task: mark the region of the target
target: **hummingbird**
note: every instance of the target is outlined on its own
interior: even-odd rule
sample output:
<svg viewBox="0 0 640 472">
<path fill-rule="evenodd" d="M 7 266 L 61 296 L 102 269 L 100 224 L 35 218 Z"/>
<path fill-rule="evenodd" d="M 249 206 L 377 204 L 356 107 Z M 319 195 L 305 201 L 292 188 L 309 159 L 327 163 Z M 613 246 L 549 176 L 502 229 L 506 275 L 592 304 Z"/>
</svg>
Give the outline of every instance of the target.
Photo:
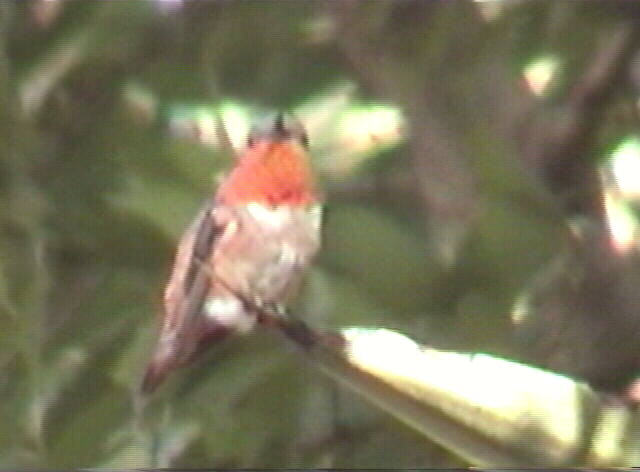
<svg viewBox="0 0 640 472">
<path fill-rule="evenodd" d="M 152 393 L 173 370 L 189 364 L 209 347 L 235 334 L 248 333 L 259 321 L 266 308 L 282 313 L 287 302 L 297 291 L 305 271 L 320 248 L 322 210 L 321 197 L 317 191 L 310 162 L 308 138 L 303 125 L 294 117 L 280 112 L 264 126 L 253 128 L 248 137 L 246 149 L 237 156 L 235 166 L 219 186 L 215 195 L 206 202 L 196 218 L 179 241 L 172 270 L 164 294 L 164 312 L 155 349 L 144 376 L 141 387 L 143 393 Z"/>
</svg>

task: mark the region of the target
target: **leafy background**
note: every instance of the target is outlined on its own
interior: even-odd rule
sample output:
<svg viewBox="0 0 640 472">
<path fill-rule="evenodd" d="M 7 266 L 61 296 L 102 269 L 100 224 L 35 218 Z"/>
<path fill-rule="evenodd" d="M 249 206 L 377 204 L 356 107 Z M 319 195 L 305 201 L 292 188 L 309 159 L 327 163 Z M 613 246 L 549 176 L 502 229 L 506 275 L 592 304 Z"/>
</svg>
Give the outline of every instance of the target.
<svg viewBox="0 0 640 472">
<path fill-rule="evenodd" d="M 28 0 L 0 2 L 0 406 L 0 467 L 439 467 L 464 465 L 461 461 L 314 370 L 279 336 L 262 330 L 218 347 L 201 363 L 174 376 L 137 415 L 133 395 L 153 343 L 162 292 L 176 240 L 233 159 L 214 131 L 221 116 L 236 147 L 241 147 L 248 125 L 276 110 L 291 110 L 308 126 L 315 165 L 329 204 L 322 252 L 295 310 L 318 330 L 354 325 L 394 328 L 423 343 L 442 348 L 488 352 L 552 368 L 618 393 L 639 371 L 637 276 L 638 118 L 638 7 L 632 3 L 525 1 L 466 2 L 384 1 L 237 2 Z"/>
</svg>

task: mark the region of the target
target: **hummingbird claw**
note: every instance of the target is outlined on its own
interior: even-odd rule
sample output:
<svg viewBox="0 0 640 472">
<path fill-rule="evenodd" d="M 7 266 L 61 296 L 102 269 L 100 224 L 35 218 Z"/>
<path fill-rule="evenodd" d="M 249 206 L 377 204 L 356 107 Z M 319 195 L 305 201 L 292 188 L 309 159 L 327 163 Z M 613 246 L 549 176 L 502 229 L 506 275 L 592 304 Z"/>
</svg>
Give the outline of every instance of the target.
<svg viewBox="0 0 640 472">
<path fill-rule="evenodd" d="M 285 307 L 281 304 L 274 302 L 266 303 L 261 300 L 255 300 L 252 304 L 257 316 L 259 322 L 264 325 L 274 324 L 275 322 L 285 320 L 289 318 Z"/>
<path fill-rule="evenodd" d="M 287 310 L 285 306 L 279 303 L 272 303 L 266 304 L 265 308 L 269 313 L 271 315 L 277 318 L 283 319 L 289 317 Z"/>
</svg>

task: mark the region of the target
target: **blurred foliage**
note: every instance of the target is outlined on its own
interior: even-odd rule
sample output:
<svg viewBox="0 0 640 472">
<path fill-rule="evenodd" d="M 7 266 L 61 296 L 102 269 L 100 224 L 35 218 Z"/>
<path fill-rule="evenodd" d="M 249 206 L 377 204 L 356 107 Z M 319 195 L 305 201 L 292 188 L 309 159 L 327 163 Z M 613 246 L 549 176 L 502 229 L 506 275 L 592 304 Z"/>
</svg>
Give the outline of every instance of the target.
<svg viewBox="0 0 640 472">
<path fill-rule="evenodd" d="M 320 2 L 59 1 L 29 0 L 0 2 L 0 468 L 75 467 L 442 467 L 463 465 L 460 460 L 317 373 L 283 340 L 262 330 L 218 347 L 203 362 L 176 375 L 137 416 L 132 395 L 151 349 L 164 284 L 177 238 L 231 162 L 230 152 L 216 140 L 215 122 L 221 116 L 236 147 L 240 147 L 249 124 L 275 109 L 292 110 L 308 126 L 313 156 L 328 202 L 324 249 L 296 309 L 320 330 L 349 325 L 385 326 L 407 333 L 414 339 L 442 347 L 523 356 L 514 340 L 510 315 L 515 302 L 571 244 L 570 215 L 563 211 L 563 191 L 545 186 L 542 170 L 523 157 L 523 131 L 564 116 L 560 106 L 591 64 L 598 46 L 630 11 L 605 3 L 540 1 L 482 2 Z M 602 152 L 638 129 L 636 66 L 630 71 L 583 156 L 588 167 L 607 162 Z M 527 87 L 526 66 L 549 54 L 558 67 L 548 86 Z"/>
</svg>

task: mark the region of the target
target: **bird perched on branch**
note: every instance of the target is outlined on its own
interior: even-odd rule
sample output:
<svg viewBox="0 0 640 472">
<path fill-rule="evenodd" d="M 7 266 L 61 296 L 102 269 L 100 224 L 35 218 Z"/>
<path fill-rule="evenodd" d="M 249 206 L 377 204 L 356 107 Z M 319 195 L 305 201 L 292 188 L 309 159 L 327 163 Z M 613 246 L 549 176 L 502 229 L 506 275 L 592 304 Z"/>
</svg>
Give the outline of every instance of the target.
<svg viewBox="0 0 640 472">
<path fill-rule="evenodd" d="M 316 190 L 309 160 L 307 135 L 301 124 L 290 116 L 279 114 L 262 129 L 256 128 L 250 133 L 246 150 L 238 156 L 235 167 L 219 187 L 214 197 L 206 203 L 179 243 L 172 272 L 164 296 L 164 314 L 156 347 L 142 383 L 142 393 L 150 393 L 176 368 L 187 364 L 209 346 L 235 333 L 245 333 L 255 325 L 264 309 L 279 310 L 296 289 L 305 270 L 319 249 L 321 216 L 320 198 Z"/>
</svg>

